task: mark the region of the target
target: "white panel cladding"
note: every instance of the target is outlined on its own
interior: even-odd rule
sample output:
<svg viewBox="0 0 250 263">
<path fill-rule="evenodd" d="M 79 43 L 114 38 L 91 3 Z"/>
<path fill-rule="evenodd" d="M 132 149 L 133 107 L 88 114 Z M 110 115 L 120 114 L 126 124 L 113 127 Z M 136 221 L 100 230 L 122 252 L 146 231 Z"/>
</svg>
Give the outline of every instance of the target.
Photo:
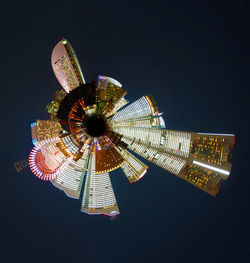
<svg viewBox="0 0 250 263">
<path fill-rule="evenodd" d="M 67 137 L 63 137 L 62 140 L 69 151 L 74 154 L 78 152 L 79 149 L 78 148 L 72 141 L 70 137 L 71 136 L 65 136 Z"/>
<path fill-rule="evenodd" d="M 70 197 L 79 199 L 82 184 L 84 175 L 85 172 L 87 167 L 89 155 L 89 151 L 90 150 L 86 149 L 83 154 L 82 158 L 81 158 L 76 162 L 72 160 L 70 162 L 67 169 L 64 173 L 59 175 L 57 178 L 52 181 L 53 185 L 62 190 Z"/>
<path fill-rule="evenodd" d="M 161 126 L 161 117 L 156 118 L 156 116 L 150 116 L 148 117 L 144 117 L 137 119 L 128 120 L 116 122 L 111 122 L 111 126 L 114 128 L 121 126 L 132 127 L 142 127 L 146 128 L 157 127 Z"/>
<path fill-rule="evenodd" d="M 121 154 L 122 156 L 126 161 L 122 167 L 121 165 L 121 167 L 129 181 L 132 182 L 134 182 L 138 180 L 143 177 L 143 176 L 146 172 L 148 167 L 137 158 L 129 152 L 126 150 L 121 150 Z"/>
<path fill-rule="evenodd" d="M 186 162 L 185 160 L 171 155 L 165 152 L 163 152 L 159 149 L 155 148 L 152 147 L 127 137 L 123 137 L 123 141 L 127 143 L 128 143 L 128 148 L 144 158 L 157 165 L 164 169 L 165 169 L 171 172 L 177 176 L 185 164 Z"/>
<path fill-rule="evenodd" d="M 134 179 L 135 178 L 137 177 L 137 174 L 135 170 L 131 167 L 129 163 L 125 162 L 121 167 L 121 168 L 129 181 L 132 182 Z"/>
<path fill-rule="evenodd" d="M 143 96 L 141 98 L 129 105 L 118 112 L 113 116 L 112 121 L 123 121 L 129 119 L 137 118 L 151 115 L 151 109 L 149 104 L 146 98 Z"/>
<path fill-rule="evenodd" d="M 111 114 L 116 113 L 116 112 L 127 104 L 128 104 L 128 100 L 124 99 L 126 98 L 121 98 L 115 105 L 115 106 L 112 111 Z M 108 116 L 110 115 L 109 113 Z"/>
<path fill-rule="evenodd" d="M 187 158 L 189 154 L 190 150 L 191 137 L 191 133 L 169 130 L 163 129 L 165 130 L 162 130 L 161 142 L 160 147 L 167 150 L 167 151 Z"/>
<path fill-rule="evenodd" d="M 189 154 L 190 150 L 191 137 L 191 133 L 175 131 L 165 129 L 153 128 L 131 127 L 125 127 L 121 126 L 119 127 L 115 127 L 115 132 L 121 134 L 125 137 L 139 141 L 150 146 L 156 147 L 171 154 L 171 153 L 187 158 Z"/>
<path fill-rule="evenodd" d="M 90 158 L 89 163 L 86 181 L 85 184 L 83 198 L 82 203 L 82 207 L 89 209 L 98 209 L 102 208 L 104 209 L 110 207 L 117 206 L 116 198 L 115 197 L 109 175 L 108 173 L 98 174 L 95 173 L 95 157 L 93 153 Z"/>
</svg>

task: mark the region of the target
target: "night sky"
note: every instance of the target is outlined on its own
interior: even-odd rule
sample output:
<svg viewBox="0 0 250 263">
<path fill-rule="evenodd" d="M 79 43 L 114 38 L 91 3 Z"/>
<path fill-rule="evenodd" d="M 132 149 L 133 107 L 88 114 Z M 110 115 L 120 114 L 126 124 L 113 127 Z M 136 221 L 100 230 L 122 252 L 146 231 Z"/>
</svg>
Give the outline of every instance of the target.
<svg viewBox="0 0 250 263">
<path fill-rule="evenodd" d="M 250 263 L 249 133 L 249 66 L 250 55 L 249 46 L 249 10 L 245 1 L 140 1 L 88 1 L 58 1 L 44 2 L 6 1 L 0 6 L 1 38 L 1 169 L 1 244 L 0 262 L 8 263 L 37 262 L 139 262 L 200 262 L 204 263 L 225 262 Z M 153 95 L 169 129 L 200 132 L 234 133 L 236 137 L 231 174 L 222 186 L 219 194 L 214 198 L 164 170 L 145 161 L 150 168 L 142 180 L 131 185 L 120 170 L 111 173 L 111 178 L 121 214 L 113 219 L 103 216 L 90 216 L 80 212 L 80 201 L 69 198 L 50 183 L 39 180 L 28 170 L 20 174 L 8 172 L 13 162 L 27 157 L 32 147 L 30 125 L 34 120 L 49 118 L 44 106 L 53 98 L 53 93 L 61 88 L 53 73 L 50 62 L 51 50 L 62 37 L 66 37 L 75 49 L 86 80 L 91 81 L 97 79 L 98 74 L 109 76 L 118 80 L 128 92 L 126 98 L 131 102 L 148 93 Z"/>
</svg>

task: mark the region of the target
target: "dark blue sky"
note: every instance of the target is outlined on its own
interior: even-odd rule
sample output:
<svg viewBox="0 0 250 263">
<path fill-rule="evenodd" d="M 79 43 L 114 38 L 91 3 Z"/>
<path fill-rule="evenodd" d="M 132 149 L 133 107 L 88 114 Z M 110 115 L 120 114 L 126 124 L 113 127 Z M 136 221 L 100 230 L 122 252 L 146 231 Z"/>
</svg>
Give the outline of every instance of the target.
<svg viewBox="0 0 250 263">
<path fill-rule="evenodd" d="M 250 262 L 249 161 L 249 56 L 249 10 L 245 1 L 149 1 L 134 2 L 122 1 L 92 1 L 60 1 L 51 3 L 39 2 L 35 4 L 13 1 L 1 5 L 1 118 L 2 122 L 1 175 L 1 262 L 62 262 L 193 262 L 215 263 L 220 262 Z M 80 201 L 71 199 L 50 184 L 37 179 L 28 170 L 22 174 L 12 174 L 8 172 L 12 162 L 27 156 L 31 148 L 30 123 L 38 119 L 48 119 L 45 106 L 52 98 L 54 92 L 60 87 L 51 69 L 50 58 L 53 47 L 63 36 L 69 39 L 76 51 L 86 80 L 96 80 L 98 74 L 110 76 L 118 80 L 128 92 L 127 99 L 132 101 L 150 92 L 154 96 L 169 129 L 202 132 L 236 133 L 236 143 L 233 155 L 233 165 L 230 177 L 223 185 L 218 196 L 214 198 L 150 163 L 149 172 L 140 182 L 130 185 L 124 175 L 118 170 L 110 174 L 121 214 L 112 220 L 103 216 L 89 216 L 80 212 Z"/>
</svg>

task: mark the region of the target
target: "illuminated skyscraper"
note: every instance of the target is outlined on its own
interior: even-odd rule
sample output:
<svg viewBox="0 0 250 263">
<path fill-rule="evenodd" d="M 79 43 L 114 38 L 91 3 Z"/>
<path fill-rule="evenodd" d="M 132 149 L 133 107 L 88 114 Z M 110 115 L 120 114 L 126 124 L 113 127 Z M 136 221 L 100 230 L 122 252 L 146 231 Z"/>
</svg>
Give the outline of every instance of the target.
<svg viewBox="0 0 250 263">
<path fill-rule="evenodd" d="M 188 132 L 182 132 L 156 128 L 131 127 L 121 126 L 116 126 L 112 128 L 118 133 L 123 134 L 123 141 L 128 144 L 128 148 L 149 161 L 174 174 L 180 177 L 210 194 L 215 196 L 219 189 L 221 182 L 229 176 L 231 168 L 231 161 L 232 151 L 234 144 L 234 135 L 218 134 L 207 134 Z"/>
<path fill-rule="evenodd" d="M 88 171 L 86 180 L 85 185 L 83 197 L 81 211 L 90 214 L 105 214 L 110 216 L 119 214 L 119 210 L 113 190 L 113 188 L 110 180 L 109 173 L 105 172 L 105 173 L 96 173 L 96 167 L 95 154 L 92 154 L 89 159 Z"/>
<path fill-rule="evenodd" d="M 131 153 L 134 152 L 138 155 L 194 185 L 204 191 L 215 196 L 219 190 L 222 181 L 226 180 L 230 173 L 231 167 L 232 152 L 234 144 L 234 135 L 226 134 L 212 134 L 167 130 L 161 113 L 159 113 L 155 100 L 151 95 L 144 96 L 129 105 L 125 98 L 126 92 L 119 82 L 109 77 L 99 76 L 97 85 L 93 82 L 85 82 L 78 60 L 72 47 L 67 40 L 63 39 L 55 47 L 52 53 L 52 67 L 57 78 L 63 89 L 56 92 L 54 98 L 46 107 L 49 114 L 49 120 L 38 120 L 31 124 L 32 138 L 34 145 L 29 158 L 29 164 L 32 171 L 39 179 L 50 180 L 52 184 L 64 192 L 69 197 L 78 199 L 82 198 L 81 211 L 90 214 L 105 214 L 111 216 L 119 214 L 119 210 L 111 182 L 109 173 L 119 168 L 123 171 L 130 183 L 138 181 L 146 174 L 148 166 Z"/>
</svg>

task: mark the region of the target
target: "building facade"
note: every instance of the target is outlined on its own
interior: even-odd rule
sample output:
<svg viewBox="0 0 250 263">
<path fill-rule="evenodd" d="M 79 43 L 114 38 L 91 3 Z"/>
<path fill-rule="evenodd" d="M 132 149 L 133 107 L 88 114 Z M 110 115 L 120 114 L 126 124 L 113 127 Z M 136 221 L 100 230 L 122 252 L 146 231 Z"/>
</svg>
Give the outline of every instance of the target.
<svg viewBox="0 0 250 263">
<path fill-rule="evenodd" d="M 29 165 L 34 175 L 43 180 L 49 180 L 56 187 L 72 198 L 81 199 L 81 211 L 90 214 L 102 214 L 113 216 L 120 214 L 109 174 L 119 168 L 123 171 L 129 182 L 133 183 L 143 178 L 149 167 L 139 159 L 141 157 L 158 166 L 202 190 L 214 196 L 218 193 L 221 183 L 227 179 L 231 171 L 232 155 L 234 144 L 234 134 L 213 134 L 171 130 L 167 129 L 163 118 L 152 95 L 145 95 L 129 105 L 125 97 L 127 93 L 119 82 L 112 78 L 99 75 L 97 85 L 93 82 L 85 82 L 79 62 L 71 45 L 67 40 L 63 38 L 55 47 L 52 52 L 51 61 L 55 75 L 61 86 L 61 90 L 58 90 L 46 108 L 50 115 L 48 120 L 38 120 L 31 124 L 32 139 L 34 146 L 29 157 Z M 26 163 L 20 162 L 15 165 L 16 171 L 21 171 Z M 135 156 L 133 152 L 140 157 Z"/>
</svg>

